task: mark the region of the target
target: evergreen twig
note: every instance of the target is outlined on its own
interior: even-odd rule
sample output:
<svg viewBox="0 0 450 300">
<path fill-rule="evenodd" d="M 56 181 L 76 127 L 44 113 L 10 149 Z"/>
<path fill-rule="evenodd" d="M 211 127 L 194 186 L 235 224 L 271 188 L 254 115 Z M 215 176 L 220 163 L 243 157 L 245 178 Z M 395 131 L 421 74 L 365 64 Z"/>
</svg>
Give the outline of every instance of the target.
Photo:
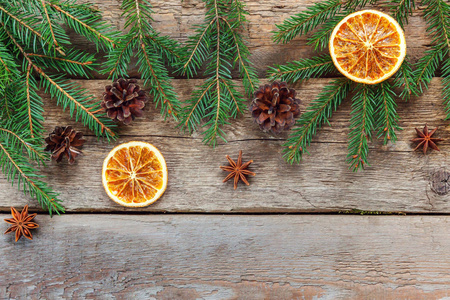
<svg viewBox="0 0 450 300">
<path fill-rule="evenodd" d="M 37 169 L 28 161 L 27 157 L 22 154 L 22 150 L 25 148 L 29 156 L 39 160 L 41 155 L 43 158 L 45 154 L 41 152 L 34 146 L 35 142 L 26 138 L 21 136 L 17 133 L 0 126 L 0 167 L 7 178 L 12 184 L 16 184 L 25 194 L 29 194 L 31 197 L 36 198 L 42 207 L 47 209 L 51 215 L 55 213 L 59 214 L 65 211 L 57 194 L 50 189 L 45 182 L 41 181 L 43 175 L 37 175 Z"/>
<path fill-rule="evenodd" d="M 377 138 L 384 137 L 384 144 L 388 144 L 388 141 L 396 142 L 397 140 L 396 131 L 401 129 L 398 123 L 398 115 L 396 110 L 397 104 L 396 106 L 395 99 L 396 95 L 393 90 L 393 87 L 389 81 L 385 81 L 381 83 L 380 82 L 380 86 L 374 89 L 374 99 L 376 107 L 375 112 L 375 130 L 377 130 Z"/>
<path fill-rule="evenodd" d="M 238 68 L 247 95 L 252 95 L 258 84 L 257 75 L 249 59 L 250 53 L 241 34 L 244 25 L 247 21 L 244 6 L 240 0 L 204 0 L 207 12 L 204 23 L 196 26 L 196 34 L 190 37 L 187 43 L 187 53 L 180 62 L 179 72 L 189 78 L 195 76 L 205 63 L 206 69 L 203 75 L 208 78 L 199 88 L 194 91 L 190 99 L 186 101 L 186 105 L 181 112 L 179 127 L 190 132 L 195 131 L 203 121 L 204 142 L 214 146 L 219 138 L 226 142 L 225 133 L 222 128 L 225 124 L 229 124 L 229 119 L 234 118 L 244 110 L 244 100 L 232 79 L 231 69 Z"/>
<path fill-rule="evenodd" d="M 414 73 L 411 64 L 408 59 L 408 56 L 406 56 L 404 61 L 397 72 L 394 77 L 394 87 L 400 89 L 401 93 L 397 96 L 404 100 L 409 100 L 411 96 L 417 96 L 419 93 L 417 86 L 417 82 L 414 79 Z"/>
<path fill-rule="evenodd" d="M 71 116 L 80 121 L 89 128 L 99 137 L 105 137 L 109 140 L 116 138 L 112 121 L 99 112 L 100 104 L 78 85 L 69 81 L 63 76 L 54 76 L 54 71 L 75 76 L 88 77 L 95 64 L 95 56 L 70 47 L 70 42 L 65 28 L 69 27 L 106 50 L 112 48 L 114 33 L 100 20 L 101 16 L 89 3 L 78 4 L 73 0 L 29 0 L 25 1 L 13 0 L 0 0 L 0 162 L 0 166 L 7 179 L 25 193 L 37 199 L 41 206 L 51 214 L 65 212 L 57 195 L 43 180 L 43 176 L 37 175 L 39 166 L 49 159 L 49 155 L 42 150 L 43 138 L 43 115 L 44 109 L 41 97 L 37 92 L 41 87 L 65 109 L 68 108 Z"/>
<path fill-rule="evenodd" d="M 378 138 L 384 137 L 384 143 L 397 141 L 396 131 L 401 129 L 398 124 L 398 115 L 396 109 L 395 97 L 399 97 L 407 101 L 413 95 L 417 95 L 422 89 L 417 87 L 416 82 L 427 85 L 434 73 L 438 64 L 442 57 L 437 50 L 429 52 L 429 57 L 422 59 L 423 68 L 414 72 L 406 59 L 395 76 L 392 83 L 386 81 L 374 87 L 360 84 L 352 99 L 351 131 L 349 135 L 348 160 L 351 170 L 356 171 L 367 165 L 368 143 L 372 137 L 372 133 L 375 129 Z M 354 0 L 344 1 L 326 0 L 315 4 L 303 12 L 286 19 L 283 23 L 278 25 L 273 37 L 274 41 L 281 43 L 290 42 L 293 38 L 315 31 L 307 38 L 307 43 L 320 51 L 324 50 L 328 45 L 331 33 L 337 24 L 343 17 L 368 4 L 374 4 L 377 0 Z M 316 132 L 323 122 L 327 122 L 333 111 L 347 96 L 351 83 L 346 79 L 338 79 L 333 85 L 325 87 L 323 92 L 308 106 L 306 112 L 301 115 L 284 146 L 285 158 L 290 163 L 299 162 Z M 294 83 L 336 72 L 336 69 L 329 54 L 316 57 L 290 62 L 284 65 L 277 65 L 269 69 L 270 80 L 280 79 Z M 413 0 L 392 0 L 387 4 L 401 24 L 405 24 L 415 5 Z M 435 34 L 437 39 L 443 39 L 441 34 Z M 400 91 L 398 95 L 394 92 L 394 87 Z M 443 1 L 441 0 L 424 0 L 428 1 Z M 448 95 L 450 96 L 450 82 Z"/>
<path fill-rule="evenodd" d="M 450 99 L 449 88 L 450 76 L 448 60 L 448 55 L 450 52 L 450 6 L 446 0 L 423 0 L 421 4 L 424 8 L 424 17 L 427 23 L 427 33 L 430 34 L 432 41 L 432 48 L 425 52 L 425 56 L 418 61 L 415 66 L 414 79 L 418 84 L 418 90 L 421 94 L 424 89 L 428 89 L 428 86 L 439 67 L 442 62 L 444 62 L 442 67 L 443 101 L 446 108 L 447 119 L 450 119 L 450 114 L 449 103 Z"/>
<path fill-rule="evenodd" d="M 335 69 L 332 59 L 329 55 L 324 55 L 316 57 L 309 59 L 302 59 L 298 61 L 289 62 L 288 64 L 284 65 L 276 65 L 273 67 L 269 67 L 268 73 L 270 77 L 270 80 L 279 80 L 291 82 L 300 82 L 306 79 L 312 78 L 319 77 L 334 71 Z"/>
<path fill-rule="evenodd" d="M 351 170 L 356 171 L 360 168 L 364 168 L 368 163 L 367 158 L 369 149 L 368 147 L 368 143 L 371 139 L 374 127 L 375 97 L 373 89 L 367 85 L 363 84 L 358 84 L 359 88 L 356 92 L 352 100 L 351 125 L 351 132 L 349 133 L 348 158 Z"/>
<path fill-rule="evenodd" d="M 297 121 L 296 126 L 293 130 L 284 146 L 285 158 L 290 163 L 297 163 L 301 161 L 303 153 L 307 152 L 306 147 L 310 145 L 312 139 L 320 128 L 323 123 L 327 123 L 332 114 L 347 96 L 352 82 L 348 79 L 337 79 L 333 81 L 331 85 L 325 86 L 323 90 L 308 106 L 305 113 L 303 113 Z"/>
<path fill-rule="evenodd" d="M 139 71 L 144 81 L 144 85 L 150 89 L 150 93 L 153 97 L 157 107 L 159 106 L 161 110 L 161 114 L 165 117 L 169 115 L 177 120 L 181 104 L 179 101 L 172 85 L 168 70 L 164 64 L 174 65 L 178 62 L 181 55 L 181 51 L 178 43 L 166 36 L 162 36 L 155 30 L 151 24 L 153 21 L 152 17 L 153 11 L 150 2 L 146 0 L 139 1 L 131 0 L 124 0 L 121 6 L 126 20 L 125 27 L 130 31 L 118 39 L 117 46 L 109 53 L 107 62 L 105 64 L 105 71 L 113 80 L 119 77 L 128 77 L 127 73 L 129 64 L 133 55 L 138 58 Z"/>
</svg>

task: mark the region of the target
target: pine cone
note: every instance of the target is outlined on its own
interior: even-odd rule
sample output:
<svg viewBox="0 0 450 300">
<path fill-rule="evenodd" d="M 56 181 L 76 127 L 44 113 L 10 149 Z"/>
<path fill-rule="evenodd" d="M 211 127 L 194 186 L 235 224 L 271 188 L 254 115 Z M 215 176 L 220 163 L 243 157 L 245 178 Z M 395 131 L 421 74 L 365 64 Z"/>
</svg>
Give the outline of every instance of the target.
<svg viewBox="0 0 450 300">
<path fill-rule="evenodd" d="M 141 90 L 135 79 L 126 80 L 121 78 L 114 82 L 112 86 L 110 85 L 106 86 L 101 105 L 106 111 L 109 118 L 120 121 L 127 125 L 137 117 L 141 117 L 143 114 L 143 108 L 145 107 L 145 103 L 147 99 L 145 91 Z"/>
<path fill-rule="evenodd" d="M 46 146 L 45 151 L 51 151 L 52 153 L 51 157 L 58 162 L 60 162 L 64 155 L 68 158 L 68 162 L 72 165 L 75 161 L 75 158 L 82 153 L 79 147 L 82 147 L 85 142 L 82 138 L 84 133 L 75 131 L 71 126 L 63 127 L 56 126 L 54 130 L 45 140 L 48 145 Z"/>
<path fill-rule="evenodd" d="M 300 116 L 300 100 L 295 98 L 296 90 L 287 88 L 287 83 L 283 82 L 274 82 L 270 85 L 267 84 L 260 87 L 254 94 L 254 99 L 251 104 L 250 109 L 253 117 L 263 131 L 271 131 L 276 134 L 277 134 L 284 130 L 288 130 L 295 124 L 295 117 Z"/>
</svg>

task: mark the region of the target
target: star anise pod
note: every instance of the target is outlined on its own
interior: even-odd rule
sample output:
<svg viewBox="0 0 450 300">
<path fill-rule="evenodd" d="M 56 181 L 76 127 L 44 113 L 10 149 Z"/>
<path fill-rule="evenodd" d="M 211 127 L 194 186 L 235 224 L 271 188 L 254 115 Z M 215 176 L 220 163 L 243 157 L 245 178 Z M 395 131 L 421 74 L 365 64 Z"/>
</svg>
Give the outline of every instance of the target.
<svg viewBox="0 0 450 300">
<path fill-rule="evenodd" d="M 246 175 L 250 175 L 254 176 L 257 175 L 253 172 L 252 172 L 247 169 L 249 165 L 254 161 L 252 160 L 249 161 L 244 164 L 242 162 L 242 150 L 240 150 L 239 155 L 237 162 L 233 160 L 227 155 L 226 157 L 230 165 L 231 166 L 220 166 L 221 169 L 231 173 L 227 175 L 227 177 L 222 181 L 225 182 L 234 177 L 234 189 L 236 189 L 240 178 L 246 185 L 250 185 L 246 178 Z"/>
<path fill-rule="evenodd" d="M 13 218 L 8 219 L 4 219 L 4 221 L 12 225 L 8 230 L 6 230 L 4 234 L 7 234 L 11 232 L 15 232 L 15 239 L 16 243 L 22 236 L 24 236 L 32 241 L 32 235 L 30 231 L 31 229 L 35 229 L 40 226 L 36 223 L 31 221 L 36 217 L 36 213 L 29 215 L 28 212 L 28 204 L 23 209 L 19 214 L 15 208 L 11 207 L 11 213 Z"/>
<path fill-rule="evenodd" d="M 416 131 L 418 136 L 418 137 L 411 140 L 414 142 L 418 142 L 418 144 L 414 151 L 418 149 L 422 146 L 423 146 L 423 152 L 425 155 L 429 147 L 435 150 L 440 151 L 436 144 L 437 142 L 442 141 L 445 139 L 437 138 L 432 138 L 433 134 L 437 131 L 438 127 L 437 127 L 430 132 L 429 132 L 428 128 L 426 124 L 422 132 L 419 129 L 415 128 Z"/>
</svg>

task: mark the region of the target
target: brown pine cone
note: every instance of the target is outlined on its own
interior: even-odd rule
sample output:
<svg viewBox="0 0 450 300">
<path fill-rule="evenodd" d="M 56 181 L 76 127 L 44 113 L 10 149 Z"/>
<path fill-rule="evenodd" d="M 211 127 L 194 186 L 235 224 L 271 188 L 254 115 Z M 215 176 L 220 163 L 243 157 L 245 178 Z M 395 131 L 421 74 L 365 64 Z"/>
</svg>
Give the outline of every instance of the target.
<svg viewBox="0 0 450 300">
<path fill-rule="evenodd" d="M 82 147 L 85 142 L 82 138 L 84 133 L 75 131 L 71 126 L 63 127 L 56 126 L 54 130 L 45 140 L 48 145 L 46 146 L 45 151 L 51 151 L 52 153 L 51 157 L 59 163 L 65 155 L 68 159 L 68 161 L 71 165 L 75 162 L 75 158 L 83 152 L 78 148 Z"/>
<path fill-rule="evenodd" d="M 101 105 L 106 111 L 109 118 L 120 121 L 127 125 L 137 117 L 141 117 L 143 114 L 143 108 L 145 107 L 145 103 L 147 99 L 145 91 L 141 90 L 135 79 L 127 80 L 120 78 L 111 85 L 106 86 Z"/>
<path fill-rule="evenodd" d="M 270 85 L 267 84 L 260 87 L 254 94 L 254 99 L 250 107 L 251 112 L 255 122 L 259 124 L 261 130 L 266 131 L 271 131 L 276 134 L 277 134 L 284 130 L 288 130 L 295 124 L 295 117 L 300 116 L 300 100 L 295 98 L 296 94 L 296 90 L 287 88 L 287 83 L 283 82 L 274 82 Z"/>
</svg>

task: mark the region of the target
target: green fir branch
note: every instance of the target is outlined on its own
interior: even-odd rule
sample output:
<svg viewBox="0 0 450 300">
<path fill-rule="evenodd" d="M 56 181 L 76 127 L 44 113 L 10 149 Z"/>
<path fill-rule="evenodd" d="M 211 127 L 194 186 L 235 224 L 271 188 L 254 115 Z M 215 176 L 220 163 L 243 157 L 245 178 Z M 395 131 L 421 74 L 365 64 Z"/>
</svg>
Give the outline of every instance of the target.
<svg viewBox="0 0 450 300">
<path fill-rule="evenodd" d="M 15 100 L 17 99 L 16 95 L 17 87 L 12 83 L 8 83 L 4 84 L 0 84 L 0 123 L 2 124 L 9 121 L 14 117 L 16 110 L 16 106 L 17 104 Z"/>
<path fill-rule="evenodd" d="M 449 76 L 450 76 L 448 60 L 448 55 L 450 52 L 450 6 L 446 0 L 423 0 L 421 4 L 424 8 L 424 18 L 427 23 L 427 33 L 431 36 L 432 42 L 432 48 L 425 52 L 425 56 L 420 59 L 415 65 L 414 78 L 417 83 L 419 92 L 423 93 L 423 88 L 428 89 L 428 86 L 440 65 L 443 61 L 442 71 L 443 83 L 443 100 L 447 115 L 447 119 L 450 118 L 449 101 Z"/>
<path fill-rule="evenodd" d="M 344 17 L 350 13 L 349 11 L 345 10 L 342 12 L 338 13 L 334 16 L 326 21 L 314 32 L 312 34 L 307 40 L 307 45 L 313 46 L 315 51 L 322 51 L 326 48 L 328 48 L 329 42 L 330 37 L 332 32 L 336 26 Z"/>
<path fill-rule="evenodd" d="M 413 77 L 416 84 L 417 88 L 420 93 L 423 93 L 424 89 L 428 89 L 428 86 L 441 62 L 444 58 L 443 52 L 439 47 L 433 46 L 431 50 L 427 50 L 422 58 L 421 57 L 415 66 L 415 70 L 413 72 Z"/>
<path fill-rule="evenodd" d="M 443 102 L 445 107 L 445 111 L 447 116 L 446 119 L 450 119 L 450 61 L 448 58 L 444 63 L 442 67 L 442 78 L 443 76 L 442 83 L 443 89 L 442 93 L 443 97 Z"/>
<path fill-rule="evenodd" d="M 4 136 L 4 142 L 11 147 L 19 151 L 27 154 L 28 158 L 34 161 L 39 165 L 45 165 L 45 163 L 49 158 L 48 152 L 44 152 L 42 148 L 42 138 L 30 137 L 27 132 L 18 133 L 23 127 L 18 123 L 13 121 L 9 121 L 2 125 L 4 127 L 0 127 L 0 131 Z"/>
<path fill-rule="evenodd" d="M 161 114 L 164 116 L 171 115 L 176 119 L 181 106 L 181 105 L 174 90 L 169 77 L 168 72 L 160 60 L 160 56 L 154 54 L 151 50 L 151 46 L 148 39 L 144 39 L 138 52 L 139 71 L 144 79 L 144 85 L 150 87 L 150 94 L 154 95 L 154 100 L 156 104 L 156 107 L 161 106 Z"/>
<path fill-rule="evenodd" d="M 257 88 L 259 84 L 255 68 L 249 58 L 251 54 L 247 46 L 243 37 L 239 32 L 242 28 L 243 24 L 248 23 L 246 16 L 248 13 L 245 9 L 244 5 L 241 1 L 233 0 L 230 6 L 230 12 L 227 19 L 223 18 L 222 19 L 227 25 L 231 31 L 233 39 L 232 43 L 229 47 L 236 47 L 236 54 L 233 67 L 237 65 L 240 73 L 240 77 L 242 78 L 245 91 L 248 96 L 251 96 Z"/>
<path fill-rule="evenodd" d="M 306 79 L 319 77 L 335 71 L 335 67 L 331 58 L 328 54 L 308 59 L 303 59 L 296 61 L 290 62 L 285 65 L 276 65 L 273 67 L 269 67 L 268 73 L 270 77 L 270 80 L 278 80 L 290 82 L 294 83 L 297 82 L 301 82 Z"/>
<path fill-rule="evenodd" d="M 423 0 L 421 4 L 425 6 L 424 13 L 424 17 L 428 25 L 427 29 L 427 33 L 431 35 L 432 42 L 436 47 L 440 49 L 444 48 L 447 53 L 450 49 L 450 5 L 444 0 Z"/>
<path fill-rule="evenodd" d="M 39 50 L 46 52 L 48 51 L 48 43 L 39 31 L 38 33 L 39 19 L 28 13 L 24 12 L 1 1 L 0 2 L 0 20 L 1 26 L 6 28 L 22 43 L 30 47 L 35 52 Z M 1 29 L 0 36 L 2 40 L 7 40 L 5 32 Z"/>
<path fill-rule="evenodd" d="M 66 55 L 61 48 L 60 42 L 66 44 L 70 44 L 68 35 L 65 32 L 61 27 L 53 25 L 53 16 L 50 15 L 48 10 L 46 0 L 41 0 L 41 7 L 42 21 L 40 25 L 40 29 L 42 36 L 48 40 L 52 40 L 49 44 L 49 48 L 54 48 L 62 55 Z"/>
<path fill-rule="evenodd" d="M 18 77 L 19 73 L 18 69 L 19 67 L 16 63 L 14 56 L 10 53 L 7 47 L 1 42 L 0 43 L 0 85 L 4 87 L 5 86 L 11 81 Z"/>
<path fill-rule="evenodd" d="M 415 8 L 415 0 L 389 0 L 387 3 L 387 7 L 389 8 L 389 12 L 392 17 L 394 17 L 400 25 L 404 28 L 407 23 L 408 25 L 408 17 L 413 15 L 412 14 L 412 13 Z"/>
<path fill-rule="evenodd" d="M 343 6 L 343 1 L 339 0 L 324 0 L 326 1 L 319 2 L 307 8 L 306 11 L 299 13 L 287 19 L 281 24 L 276 24 L 277 30 L 273 32 L 273 41 L 277 43 L 287 43 L 296 37 L 306 34 L 336 15 Z"/>
<path fill-rule="evenodd" d="M 115 79 L 122 77 L 127 77 L 128 67 L 133 56 L 133 50 L 138 47 L 138 40 L 136 34 L 132 33 L 133 34 L 126 34 L 121 38 L 117 40 L 117 46 L 110 51 L 107 57 L 108 59 L 105 65 L 104 73 L 108 74 L 110 78 Z"/>
<path fill-rule="evenodd" d="M 59 15 L 60 20 L 76 32 L 96 44 L 97 48 L 100 48 L 104 50 L 109 50 L 115 46 L 114 39 L 120 34 L 116 31 L 111 31 L 111 26 L 105 21 L 101 21 L 102 17 L 100 11 L 94 10 L 90 4 L 80 4 L 76 3 L 76 0 L 69 0 L 58 5 L 52 2 L 46 1 L 44 2 L 48 5 Z"/>
<path fill-rule="evenodd" d="M 43 115 L 44 111 L 42 99 L 38 94 L 39 86 L 36 80 L 31 73 L 31 65 L 28 65 L 25 78 L 19 78 L 25 82 L 25 86 L 21 84 L 15 87 L 14 89 L 17 93 L 15 100 L 17 104 L 16 105 L 15 119 L 17 124 L 22 128 L 24 132 L 33 138 L 37 137 L 41 137 L 44 131 L 43 125 L 44 119 Z"/>
<path fill-rule="evenodd" d="M 70 49 L 66 51 L 65 56 L 61 56 L 57 55 L 53 56 L 31 53 L 27 53 L 28 57 L 31 58 L 34 64 L 41 66 L 43 68 L 50 69 L 57 72 L 65 72 L 69 75 L 74 76 L 79 76 L 89 78 L 91 71 L 95 71 L 95 55 L 86 53 L 77 49 Z"/>
<path fill-rule="evenodd" d="M 164 63 L 168 63 L 172 65 L 179 63 L 181 52 L 178 43 L 168 37 L 161 36 L 154 29 L 151 24 L 153 11 L 150 3 L 146 0 L 137 1 L 133 0 L 123 0 L 121 7 L 126 20 L 125 27 L 130 31 L 118 40 L 114 50 L 110 51 L 104 70 L 113 80 L 119 77 L 127 77 L 128 66 L 133 56 L 137 57 L 139 65 L 139 71 L 144 81 L 144 85 L 150 89 L 150 92 L 157 106 L 160 106 L 161 113 L 164 117 L 171 116 L 177 121 L 181 104 L 172 85 L 171 78 L 167 69 Z"/>
<path fill-rule="evenodd" d="M 53 192 L 51 188 L 49 188 L 45 182 L 41 181 L 45 176 L 37 175 L 37 170 L 28 160 L 23 154 L 20 148 L 14 147 L 15 144 L 7 141 L 17 139 L 16 136 L 20 137 L 18 134 L 4 128 L 1 128 L 0 133 L 0 167 L 10 183 L 16 186 L 26 194 L 28 194 L 33 198 L 37 199 L 38 203 L 45 209 L 48 210 L 50 215 L 54 213 L 59 214 L 65 212 L 57 193 Z M 26 138 L 20 138 L 25 142 Z M 32 143 L 28 143 L 28 145 L 32 145 Z"/>
<path fill-rule="evenodd" d="M 384 137 L 384 144 L 386 145 L 389 141 L 396 142 L 397 140 L 396 131 L 401 130 L 400 126 L 398 124 L 398 115 L 396 110 L 397 106 L 395 100 L 396 95 L 393 90 L 393 87 L 389 81 L 384 81 L 374 88 L 374 101 L 376 106 L 375 111 L 376 115 L 375 120 L 375 129 L 377 132 L 377 138 Z"/>
<path fill-rule="evenodd" d="M 409 61 L 408 56 L 406 56 L 404 61 L 397 72 L 394 76 L 394 87 L 401 90 L 399 97 L 400 98 L 406 101 L 410 99 L 411 96 L 417 96 L 419 93 L 417 83 L 414 78 L 414 73 L 412 69 L 411 63 Z"/>
<path fill-rule="evenodd" d="M 223 126 L 229 124 L 229 120 L 237 117 L 245 108 L 245 100 L 232 81 L 232 70 L 237 68 L 247 95 L 252 95 L 258 84 L 256 72 L 249 59 L 250 53 L 241 33 L 246 22 L 244 6 L 240 0 L 204 0 L 206 4 L 206 15 L 204 23 L 195 26 L 195 34 L 189 38 L 186 47 L 186 54 L 182 59 L 179 65 L 179 72 L 189 78 L 193 77 L 206 63 L 206 69 L 203 75 L 207 77 L 203 84 L 194 91 L 190 98 L 186 102 L 186 106 L 181 110 L 179 128 L 192 132 L 203 126 L 204 143 L 215 146 L 219 138 L 226 142 Z"/>
<path fill-rule="evenodd" d="M 321 128 L 322 124 L 327 123 L 333 113 L 347 96 L 349 92 L 352 83 L 349 79 L 343 78 L 334 80 L 331 85 L 325 86 L 323 90 L 308 106 L 306 110 L 297 121 L 295 127 L 292 131 L 286 143 L 283 145 L 284 149 L 284 158 L 290 163 L 299 163 L 301 160 L 304 152 L 308 153 L 306 149 L 310 144 L 312 139 L 316 134 L 317 130 Z"/>
<path fill-rule="evenodd" d="M 352 116 L 350 122 L 351 131 L 349 134 L 348 156 L 347 156 L 350 167 L 355 173 L 359 168 L 364 169 L 368 164 L 367 158 L 369 149 L 368 144 L 372 136 L 372 131 L 375 126 L 374 114 L 375 110 L 375 96 L 372 88 L 364 84 L 358 84 L 359 87 L 352 100 L 352 110 L 351 114 Z"/>
<path fill-rule="evenodd" d="M 43 152 L 42 146 L 44 139 L 43 134 L 44 108 L 39 91 L 41 87 L 65 109 L 68 108 L 71 116 L 80 121 L 100 137 L 105 137 L 109 140 L 116 138 L 113 122 L 103 114 L 98 101 L 78 85 L 65 79 L 63 75 L 54 76 L 54 74 L 66 74 L 87 78 L 95 65 L 95 56 L 72 48 L 66 29 L 71 28 L 81 35 L 106 49 L 110 49 L 113 41 L 106 38 L 114 36 L 112 29 L 101 21 L 101 14 L 88 3 L 79 4 L 72 0 L 29 0 L 25 1 L 11 0 L 0 0 L 0 165 L 5 176 L 12 183 L 17 185 L 19 189 L 37 199 L 43 208 L 48 209 L 50 214 L 64 212 L 59 198 L 42 180 L 43 176 L 38 175 L 38 168 L 44 161 L 49 159 L 49 155 Z"/>
<path fill-rule="evenodd" d="M 106 137 L 108 141 L 116 139 L 116 134 L 113 130 L 116 126 L 111 119 L 106 117 L 101 111 L 100 104 L 90 95 L 89 95 L 87 90 L 81 88 L 79 84 L 65 80 L 63 77 L 50 76 L 38 68 L 37 71 L 41 78 L 41 83 L 46 93 L 50 93 L 51 97 L 57 100 L 57 104 L 62 106 L 65 111 L 68 107 L 71 117 L 75 117 L 76 121 L 80 120 L 83 124 L 91 130 L 98 136 L 102 136 Z"/>
<path fill-rule="evenodd" d="M 323 25 L 322 28 L 316 36 L 314 36 L 310 42 L 317 46 L 314 48 L 322 47 L 327 40 L 326 37 L 330 35 L 333 28 L 334 28 L 333 24 L 337 24 L 342 17 L 363 7 L 369 4 L 374 4 L 377 0 L 349 0 L 345 1 L 341 0 L 322 0 L 322 2 L 316 3 L 309 7 L 303 12 L 298 13 L 283 21 L 283 24 L 276 24 L 277 29 L 273 33 L 273 41 L 277 43 L 287 43 L 296 37 L 304 35 Z"/>
</svg>

